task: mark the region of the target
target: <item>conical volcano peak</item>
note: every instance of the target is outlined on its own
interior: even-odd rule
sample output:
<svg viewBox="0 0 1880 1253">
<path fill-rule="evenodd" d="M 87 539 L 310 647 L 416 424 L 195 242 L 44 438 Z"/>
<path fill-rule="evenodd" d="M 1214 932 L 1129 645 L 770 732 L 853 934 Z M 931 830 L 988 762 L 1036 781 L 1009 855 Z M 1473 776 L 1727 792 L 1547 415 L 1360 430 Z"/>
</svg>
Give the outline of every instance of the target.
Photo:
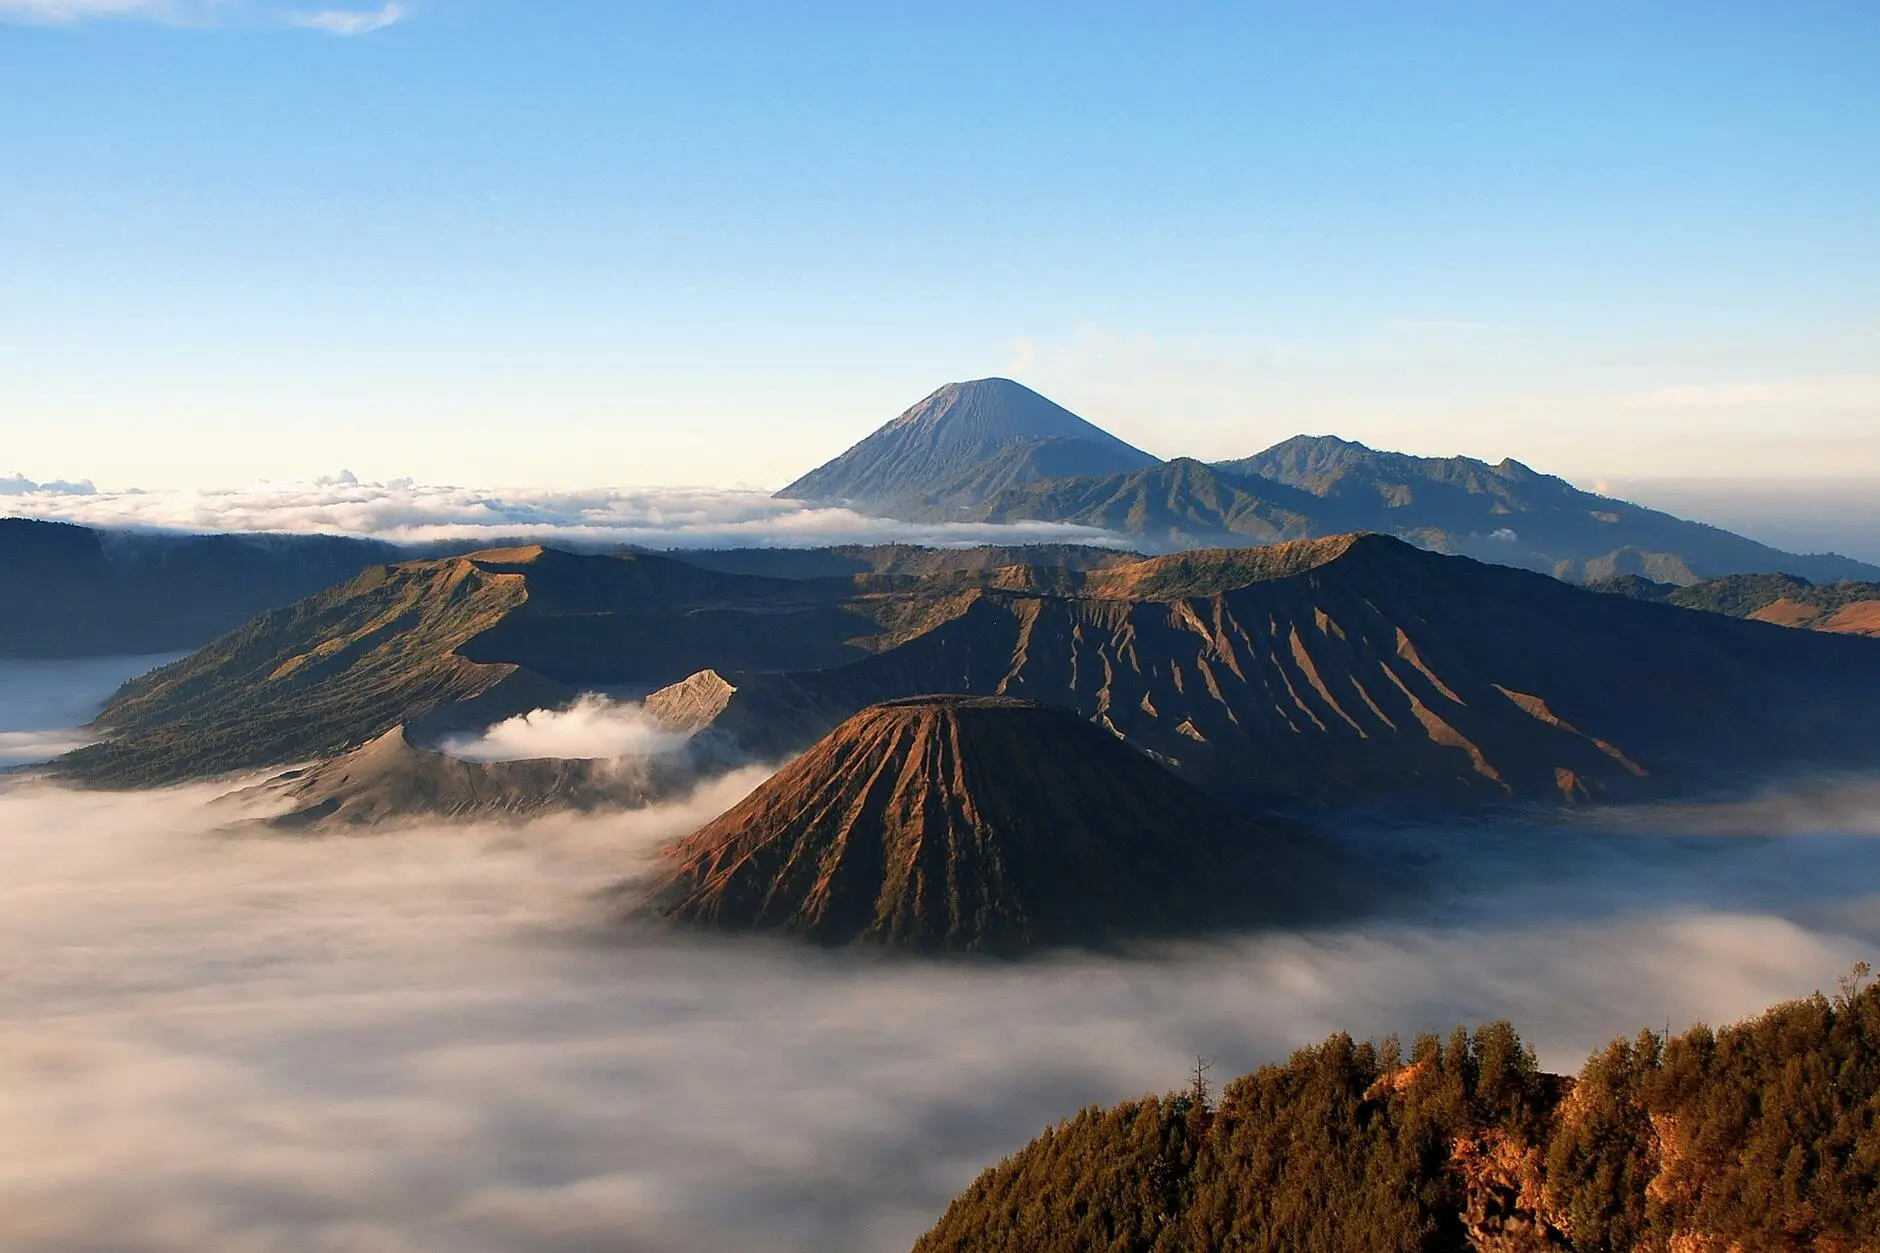
<svg viewBox="0 0 1880 1253">
<path fill-rule="evenodd" d="M 838 457 L 778 493 L 785 498 L 842 500 L 889 512 L 917 509 L 936 500 L 974 500 L 1005 487 L 1046 478 L 1126 472 L 1155 464 L 1157 460 L 1021 384 L 1002 377 L 947 383 Z"/>
<path fill-rule="evenodd" d="M 1334 909 L 1350 895 L 1343 859 L 1308 833 L 1228 809 L 1105 730 L 1062 707 L 1000 697 L 922 696 L 873 705 L 850 718 L 732 810 L 666 852 L 668 868 L 650 897 L 650 911 L 674 920 L 726 930 L 786 933 L 824 944 L 866 943 L 925 951 L 1013 953 L 1033 948 L 1290 921 Z"/>
<path fill-rule="evenodd" d="M 953 441 L 1011 441 L 1029 439 L 1082 439 L 1120 444 L 1123 442 L 1033 390 L 1009 379 L 995 377 L 946 384 L 901 414 L 885 430 L 925 428 Z"/>
</svg>

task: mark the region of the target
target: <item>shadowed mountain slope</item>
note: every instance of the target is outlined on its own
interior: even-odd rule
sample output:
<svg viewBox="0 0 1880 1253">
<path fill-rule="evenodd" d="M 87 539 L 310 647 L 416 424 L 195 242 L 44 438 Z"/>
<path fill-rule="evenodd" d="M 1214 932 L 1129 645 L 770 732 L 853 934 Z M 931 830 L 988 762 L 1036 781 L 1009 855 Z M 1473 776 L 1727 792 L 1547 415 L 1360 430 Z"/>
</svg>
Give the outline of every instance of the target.
<svg viewBox="0 0 1880 1253">
<path fill-rule="evenodd" d="M 148 654 L 194 648 L 252 617 L 351 578 L 369 565 L 397 558 L 398 549 L 376 541 L 309 535 L 194 535 L 115 531 L 17 518 L 0 518 L 0 656 L 53 657 Z"/>
<path fill-rule="evenodd" d="M 691 690 L 687 716 L 776 751 L 765 731 L 798 738 L 875 702 L 934 690 L 1012 696 L 1059 704 L 1109 728 L 1208 789 L 1262 800 L 1426 797 L 1448 801 L 1672 794 L 1787 766 L 1870 764 L 1880 752 L 1880 646 L 1596 594 L 1540 575 L 1434 554 L 1375 534 L 1241 550 L 1191 552 L 1083 574 L 1076 590 L 975 587 L 953 616 L 891 648 L 833 669 L 768 676 L 723 673 Z"/>
<path fill-rule="evenodd" d="M 694 777 L 681 761 L 618 762 L 605 760 L 561 759 L 473 762 L 414 746 L 400 726 L 338 758 L 287 773 L 231 796 L 234 801 L 286 803 L 290 808 L 258 822 L 267 829 L 308 834 L 323 834 L 433 818 L 456 820 L 517 820 L 552 812 L 639 808 L 676 792 Z"/>
<path fill-rule="evenodd" d="M 1157 460 L 1012 380 L 993 378 L 945 385 L 832 461 L 785 487 L 778 495 L 789 499 L 850 501 L 878 511 L 908 510 L 931 504 L 972 503 L 1010 485 L 1035 479 L 1107 474 L 1152 464 Z"/>
<path fill-rule="evenodd" d="M 1112 475 L 1035 482 L 999 492 L 968 512 L 974 520 L 999 523 L 1039 520 L 1077 524 L 1150 538 L 1164 545 L 1183 546 L 1251 541 L 1265 543 L 1308 537 L 1316 532 L 1309 512 L 1314 502 L 1302 493 L 1270 488 L 1258 493 L 1196 460 L 1180 458 L 1149 467 Z"/>
<path fill-rule="evenodd" d="M 864 652 L 853 640 L 876 630 L 866 613 L 850 608 L 860 594 L 851 580 L 807 581 L 730 576 L 649 555 L 583 556 L 530 547 L 373 568 L 347 584 L 262 616 L 181 661 L 142 677 L 123 688 L 97 720 L 111 738 L 61 759 L 58 768 L 95 784 L 140 785 L 331 756 L 402 724 L 427 737 L 445 729 L 470 729 L 527 710 L 567 703 L 578 689 L 618 685 L 651 688 L 713 663 L 756 669 L 831 665 Z"/>
<path fill-rule="evenodd" d="M 666 852 L 673 867 L 652 893 L 654 912 L 676 920 L 727 930 L 787 933 L 824 944 L 868 943 L 926 951 L 1018 952 L 1039 946 L 1185 933 L 1223 926 L 1289 922 L 1329 911 L 1352 894 L 1335 854 L 1312 836 L 1230 812 L 1130 747 L 1064 709 L 999 698 L 927 697 L 875 706 L 855 715 L 728 813 Z"/>
</svg>

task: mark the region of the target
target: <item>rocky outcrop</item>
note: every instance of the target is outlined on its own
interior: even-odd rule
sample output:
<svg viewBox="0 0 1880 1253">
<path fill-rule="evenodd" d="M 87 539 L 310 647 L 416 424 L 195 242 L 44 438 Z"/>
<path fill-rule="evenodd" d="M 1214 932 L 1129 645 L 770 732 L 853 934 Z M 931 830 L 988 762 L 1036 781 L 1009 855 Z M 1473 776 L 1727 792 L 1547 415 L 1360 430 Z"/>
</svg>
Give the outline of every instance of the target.
<svg viewBox="0 0 1880 1253">
<path fill-rule="evenodd" d="M 1471 1249 L 1481 1253 L 1546 1253 L 1571 1247 L 1546 1196 L 1543 1151 L 1497 1128 L 1488 1128 L 1475 1135 L 1456 1138 L 1451 1148 L 1450 1166 L 1462 1182 L 1463 1202 L 1459 1216 Z"/>
</svg>

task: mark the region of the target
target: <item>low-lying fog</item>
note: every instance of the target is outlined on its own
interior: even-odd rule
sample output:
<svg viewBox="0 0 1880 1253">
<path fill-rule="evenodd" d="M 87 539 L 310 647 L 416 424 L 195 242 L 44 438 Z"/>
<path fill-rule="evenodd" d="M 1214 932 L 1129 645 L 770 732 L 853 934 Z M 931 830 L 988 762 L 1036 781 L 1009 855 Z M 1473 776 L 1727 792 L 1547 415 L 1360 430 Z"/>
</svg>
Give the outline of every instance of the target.
<svg viewBox="0 0 1880 1253">
<path fill-rule="evenodd" d="M 1612 1035 L 1743 1015 L 1825 986 L 1880 943 L 1880 791 L 1853 783 L 1800 802 L 1636 812 L 1589 823 L 1371 835 L 1381 859 L 1427 848 L 1416 907 L 1365 925 L 1169 948 L 1131 960 L 1069 955 L 1020 964 L 922 964 L 764 943 L 690 938 L 616 924 L 606 889 L 642 866 L 647 849 L 729 805 L 760 776 L 746 771 L 663 810 L 623 817 L 317 840 L 220 836 L 210 787 L 131 795 L 71 792 L 24 780 L 0 788 L 0 1247 L 77 1251 L 417 1251 L 904 1250 L 975 1173 L 1077 1106 L 1180 1085 L 1196 1053 L 1230 1076 L 1342 1028 L 1370 1035 L 1511 1016 L 1552 1067 L 1572 1069 Z"/>
<path fill-rule="evenodd" d="M 42 761 L 90 742 L 91 737 L 79 728 L 97 715 L 107 699 L 124 682 L 182 654 L 136 657 L 106 657 L 65 660 L 28 660 L 0 657 L 0 770 L 21 764 Z"/>
</svg>

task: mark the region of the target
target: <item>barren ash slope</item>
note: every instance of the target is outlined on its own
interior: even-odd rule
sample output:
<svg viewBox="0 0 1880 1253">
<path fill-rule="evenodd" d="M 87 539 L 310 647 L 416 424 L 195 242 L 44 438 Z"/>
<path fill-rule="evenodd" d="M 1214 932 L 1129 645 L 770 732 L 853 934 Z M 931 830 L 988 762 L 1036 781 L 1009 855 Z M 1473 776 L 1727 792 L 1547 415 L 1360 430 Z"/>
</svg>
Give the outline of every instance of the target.
<svg viewBox="0 0 1880 1253">
<path fill-rule="evenodd" d="M 1199 550 L 1037 584 L 1032 571 L 1016 569 L 956 599 L 953 616 L 880 653 L 832 668 L 777 675 L 700 674 L 648 704 L 689 727 L 712 724 L 759 742 L 768 734 L 805 740 L 867 704 L 936 690 L 1019 697 L 1065 706 L 1121 736 L 1210 790 L 1262 801 L 1418 798 L 1465 802 L 1680 794 L 1792 767 L 1870 765 L 1880 751 L 1880 647 L 1870 640 L 1808 633 L 1589 592 L 1541 575 L 1427 552 L 1384 536 L 1368 534 L 1242 550 Z"/>
<path fill-rule="evenodd" d="M 733 809 L 666 852 L 669 867 L 651 893 L 653 914 L 722 930 L 784 933 L 826 944 L 862 943 L 923 951 L 1018 953 L 1036 947 L 1188 933 L 1226 926 L 1293 923 L 1344 909 L 1353 894 L 1350 870 L 1335 851 L 1304 831 L 1229 810 L 1106 732 L 1064 709 L 998 697 L 928 696 L 876 705 L 850 718 Z"/>
</svg>

